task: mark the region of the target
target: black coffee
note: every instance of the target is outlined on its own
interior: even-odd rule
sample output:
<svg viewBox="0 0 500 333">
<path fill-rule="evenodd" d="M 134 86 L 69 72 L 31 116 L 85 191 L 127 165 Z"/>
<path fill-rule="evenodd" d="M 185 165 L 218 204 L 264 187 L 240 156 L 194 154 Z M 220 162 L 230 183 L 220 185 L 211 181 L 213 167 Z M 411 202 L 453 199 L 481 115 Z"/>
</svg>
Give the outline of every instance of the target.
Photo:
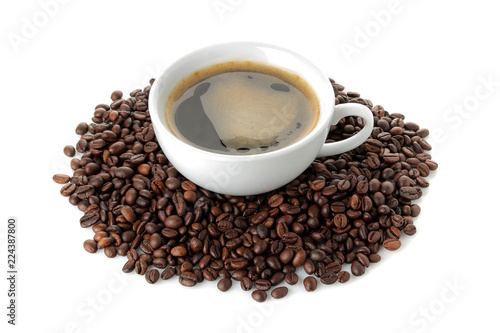
<svg viewBox="0 0 500 333">
<path fill-rule="evenodd" d="M 172 92 L 167 102 L 166 117 L 169 128 L 179 138 L 197 147 L 214 152 L 229 154 L 256 154 L 277 150 L 297 142 L 308 134 L 315 126 L 319 113 L 317 98 L 309 85 L 300 77 L 283 69 L 256 62 L 229 62 L 212 66 L 196 72 L 184 79 Z"/>
</svg>

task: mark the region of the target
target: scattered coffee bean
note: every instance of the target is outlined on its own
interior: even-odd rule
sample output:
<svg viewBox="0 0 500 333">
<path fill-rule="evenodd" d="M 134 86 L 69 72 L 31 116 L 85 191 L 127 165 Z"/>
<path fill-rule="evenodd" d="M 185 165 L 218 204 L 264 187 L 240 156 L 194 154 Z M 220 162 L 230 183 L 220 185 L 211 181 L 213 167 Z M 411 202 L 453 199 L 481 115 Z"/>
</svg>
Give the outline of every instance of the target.
<svg viewBox="0 0 500 333">
<path fill-rule="evenodd" d="M 284 297 L 288 294 L 288 288 L 284 286 L 283 287 L 279 287 L 272 290 L 271 295 L 272 297 L 276 299 L 280 299 Z"/>
<path fill-rule="evenodd" d="M 232 285 L 232 281 L 231 278 L 225 277 L 227 278 L 223 278 L 217 283 L 217 287 L 220 291 L 224 292 L 230 289 Z"/>
<path fill-rule="evenodd" d="M 338 279 L 339 283 L 345 283 L 350 280 L 350 276 L 349 272 L 345 271 L 340 271 L 338 275 Z"/>
<path fill-rule="evenodd" d="M 402 114 L 392 113 L 353 92 L 344 92 L 344 87 L 332 81 L 336 104 L 355 102 L 371 108 L 375 124 L 371 137 L 361 146 L 344 154 L 316 159 L 310 167 L 289 184 L 268 193 L 242 197 L 222 195 L 198 187 L 179 173 L 162 152 L 155 137 L 147 106 L 150 86 L 133 91 L 127 98 L 118 90 L 111 94 L 112 104 L 99 104 L 94 110 L 92 123 L 79 123 L 74 132 L 79 135 L 76 150 L 83 155 L 71 160 L 72 176 L 59 174 L 53 176 L 54 182 L 62 185 L 60 193 L 84 213 L 79 222 L 82 228 L 92 227 L 94 238 L 84 242 L 84 250 L 94 253 L 101 249 L 107 257 L 128 256 L 122 270 L 126 273 L 134 270 L 150 283 L 170 279 L 176 274 L 183 286 L 193 286 L 205 280 L 214 281 L 221 277 L 216 286 L 222 291 L 229 290 L 233 280 L 239 281 L 243 290 L 257 289 L 251 294 L 256 301 L 266 301 L 266 291 L 285 280 L 288 285 L 296 285 L 299 279 L 294 270 L 301 267 L 324 284 L 345 283 L 350 279 L 350 273 L 342 269 L 344 264 L 350 264 L 353 276 L 363 275 L 369 266 L 380 261 L 379 249 L 397 250 L 405 237 L 415 234 L 414 218 L 420 214 L 420 206 L 411 202 L 422 197 L 422 188 L 430 186 L 424 178 L 439 167 L 428 152 L 432 147 L 424 139 L 430 132 L 405 119 Z M 364 124 L 358 117 L 346 117 L 330 129 L 327 142 L 339 141 L 360 131 Z M 318 280 L 310 275 L 302 282 L 307 291 L 314 291 Z M 270 292 L 273 298 L 285 297 L 288 288 L 279 286 Z M 74 157 L 75 147 L 68 146 L 63 149 L 67 156 Z"/>
<path fill-rule="evenodd" d="M 84 248 L 87 252 L 92 253 L 96 253 L 97 251 L 97 243 L 93 240 L 86 240 L 84 243 Z"/>
<path fill-rule="evenodd" d="M 68 145 L 64 147 L 63 151 L 66 156 L 71 157 L 75 156 L 75 148 L 73 147 L 74 146 Z"/>
<path fill-rule="evenodd" d="M 285 281 L 290 285 L 295 285 L 298 281 L 299 279 L 297 274 L 293 272 L 290 272 L 285 275 Z"/>
<path fill-rule="evenodd" d="M 61 174 L 57 174 L 53 176 L 53 181 L 59 184 L 65 184 L 69 182 L 70 181 L 70 177 L 66 175 Z"/>
<path fill-rule="evenodd" d="M 180 284 L 187 287 L 191 287 L 197 284 L 198 280 L 196 275 L 194 273 L 190 272 L 184 272 L 180 275 L 179 280 Z"/>
<path fill-rule="evenodd" d="M 151 284 L 155 284 L 158 280 L 160 276 L 160 274 L 158 270 L 156 269 L 152 269 L 148 271 L 147 271 L 145 275 L 145 278 L 147 282 Z"/>
<path fill-rule="evenodd" d="M 316 278 L 312 277 L 313 276 L 309 276 L 304 279 L 303 283 L 306 290 L 306 291 L 311 292 L 316 290 L 317 286 L 317 282 Z"/>
<path fill-rule="evenodd" d="M 354 276 L 360 276 L 364 274 L 365 272 L 365 266 L 362 265 L 359 261 L 355 260 L 354 262 L 353 260 L 351 267 L 351 271 Z"/>
<path fill-rule="evenodd" d="M 401 244 L 400 240 L 396 239 L 386 239 L 383 243 L 383 245 L 387 250 L 394 251 L 400 248 Z"/>
<path fill-rule="evenodd" d="M 265 301 L 267 298 L 267 293 L 264 291 L 260 290 L 256 290 L 252 292 L 252 297 L 255 301 L 260 302 L 260 303 Z"/>
</svg>

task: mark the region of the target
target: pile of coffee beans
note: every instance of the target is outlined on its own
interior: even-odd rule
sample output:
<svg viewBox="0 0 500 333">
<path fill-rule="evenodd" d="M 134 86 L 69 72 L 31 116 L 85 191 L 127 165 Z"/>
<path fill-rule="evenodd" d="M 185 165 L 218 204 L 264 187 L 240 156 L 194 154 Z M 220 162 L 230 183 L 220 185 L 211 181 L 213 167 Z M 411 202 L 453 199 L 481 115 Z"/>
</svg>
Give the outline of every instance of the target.
<svg viewBox="0 0 500 333">
<path fill-rule="evenodd" d="M 375 126 L 371 136 L 362 146 L 341 155 L 317 159 L 297 178 L 285 186 L 269 193 L 244 197 L 223 195 L 201 188 L 182 176 L 163 154 L 155 137 L 148 110 L 148 97 L 151 85 L 131 92 L 127 99 L 120 90 L 111 94 L 112 103 L 96 105 L 91 124 L 81 122 L 75 129 L 80 138 L 75 146 L 64 146 L 64 153 L 71 157 L 78 153 L 71 161 L 72 175 L 54 174 L 53 181 L 64 185 L 59 192 L 84 213 L 79 222 L 82 228 L 92 228 L 95 236 L 82 244 L 89 254 L 102 250 L 107 257 L 126 256 L 128 260 L 123 267 L 125 274 L 134 271 L 152 284 L 176 276 L 182 286 L 191 287 L 205 280 L 216 281 L 219 290 L 228 291 L 236 280 L 258 302 L 266 301 L 268 290 L 273 298 L 282 298 L 288 294 L 288 285 L 299 284 L 298 268 L 310 275 L 301 282 L 306 291 L 315 291 L 319 281 L 324 284 L 346 283 L 352 275 L 361 277 L 370 266 L 380 261 L 379 251 L 383 248 L 392 251 L 400 248 L 403 234 L 410 236 L 417 232 L 413 219 L 420 214 L 420 206 L 411 202 L 422 197 L 422 189 L 430 185 L 425 179 L 438 166 L 427 152 L 432 148 L 424 138 L 430 133 L 413 122 L 407 122 L 402 114 L 390 113 L 354 92 L 344 92 L 344 87 L 331 80 L 338 104 L 350 102 L 366 105 L 372 110 Z M 331 128 L 327 142 L 342 140 L 357 133 L 364 125 L 363 118 L 347 117 Z"/>
</svg>

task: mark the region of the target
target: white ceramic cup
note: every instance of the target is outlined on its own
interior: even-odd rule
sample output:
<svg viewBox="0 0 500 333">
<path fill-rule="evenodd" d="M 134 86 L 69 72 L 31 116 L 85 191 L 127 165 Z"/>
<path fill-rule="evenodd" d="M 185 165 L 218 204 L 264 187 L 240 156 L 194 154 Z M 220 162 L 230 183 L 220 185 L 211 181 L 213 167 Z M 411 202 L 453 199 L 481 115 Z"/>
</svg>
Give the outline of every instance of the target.
<svg viewBox="0 0 500 333">
<path fill-rule="evenodd" d="M 163 151 L 172 164 L 186 177 L 198 185 L 214 192 L 231 195 L 250 195 L 264 193 L 286 184 L 302 173 L 316 157 L 336 155 L 355 148 L 364 142 L 373 130 L 373 115 L 367 107 L 353 103 L 334 106 L 335 95 L 328 77 L 307 59 L 292 51 L 272 45 L 250 42 L 234 42 L 206 47 L 188 54 L 171 65 L 155 80 L 149 95 L 149 111 L 157 139 Z M 265 63 L 283 68 L 298 75 L 308 83 L 316 93 L 319 103 L 319 117 L 316 125 L 310 133 L 300 140 L 281 149 L 265 153 L 249 155 L 232 155 L 215 153 L 200 149 L 181 140 L 170 131 L 166 123 L 165 110 L 166 102 L 170 94 L 180 81 L 194 72 L 216 64 L 231 61 L 251 61 Z M 364 128 L 354 136 L 335 143 L 325 143 L 330 126 L 347 116 L 358 116 L 363 118 L 365 122 Z"/>
</svg>

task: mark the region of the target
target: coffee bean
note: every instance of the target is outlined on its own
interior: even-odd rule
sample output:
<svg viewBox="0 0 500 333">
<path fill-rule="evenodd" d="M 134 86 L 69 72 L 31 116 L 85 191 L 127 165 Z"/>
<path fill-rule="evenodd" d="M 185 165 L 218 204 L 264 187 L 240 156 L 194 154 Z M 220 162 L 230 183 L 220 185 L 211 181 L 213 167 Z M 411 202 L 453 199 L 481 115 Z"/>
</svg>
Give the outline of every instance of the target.
<svg viewBox="0 0 500 333">
<path fill-rule="evenodd" d="M 93 240 L 86 240 L 84 243 L 84 248 L 87 252 L 92 253 L 96 253 L 97 251 L 97 243 Z"/>
<path fill-rule="evenodd" d="M 400 188 L 399 193 L 401 197 L 402 198 L 408 200 L 416 200 L 420 198 L 422 194 L 422 191 L 417 187 L 404 186 Z"/>
<path fill-rule="evenodd" d="M 166 268 L 165 268 L 163 272 L 161 273 L 160 278 L 163 280 L 167 280 L 171 278 L 175 275 L 175 268 L 171 266 Z"/>
<path fill-rule="evenodd" d="M 299 250 L 295 255 L 293 260 L 292 262 L 293 266 L 298 267 L 302 266 L 304 263 L 307 257 L 306 252 L 303 250 Z"/>
<path fill-rule="evenodd" d="M 104 253 L 108 258 L 112 258 L 116 257 L 117 253 L 117 250 L 115 246 L 111 245 L 104 248 Z"/>
<path fill-rule="evenodd" d="M 75 133 L 78 135 L 82 135 L 86 133 L 87 133 L 88 129 L 88 124 L 84 122 L 80 122 L 82 123 L 79 123 L 75 130 Z"/>
<path fill-rule="evenodd" d="M 57 174 L 52 177 L 53 181 L 59 184 L 65 184 L 69 182 L 70 181 L 70 177 L 66 175 L 61 174 Z"/>
<path fill-rule="evenodd" d="M 115 90 L 111 95 L 112 102 L 113 101 L 120 100 L 123 96 L 123 95 L 122 91 L 118 90 Z"/>
<path fill-rule="evenodd" d="M 84 215 L 80 220 L 80 226 L 83 228 L 87 228 L 93 225 L 98 222 L 100 218 L 99 214 L 98 214 L 94 212 L 90 212 L 90 213 Z"/>
<path fill-rule="evenodd" d="M 65 155 L 69 157 L 73 157 L 75 154 L 75 148 L 73 147 L 74 146 L 68 145 L 64 147 L 63 151 Z"/>
<path fill-rule="evenodd" d="M 274 208 L 279 206 L 283 203 L 284 199 L 284 198 L 282 195 L 276 194 L 269 198 L 268 202 L 269 206 Z"/>
<path fill-rule="evenodd" d="M 279 272 L 275 272 L 269 279 L 269 280 L 273 286 L 280 284 L 285 278 L 285 273 L 281 271 L 277 271 Z"/>
<path fill-rule="evenodd" d="M 411 236 L 415 234 L 416 232 L 416 228 L 413 224 L 409 224 L 404 227 L 404 233 L 409 236 Z"/>
<path fill-rule="evenodd" d="M 349 272 L 345 271 L 342 271 L 338 273 L 338 278 L 339 283 L 345 283 L 350 280 L 350 276 Z"/>
<path fill-rule="evenodd" d="M 182 257 L 186 255 L 187 253 L 187 251 L 185 247 L 181 246 L 177 246 L 173 248 L 172 247 L 171 254 L 172 256 L 177 257 Z"/>
<path fill-rule="evenodd" d="M 311 251 L 309 257 L 314 261 L 323 261 L 326 257 L 326 255 L 324 251 L 316 249 L 315 249 Z"/>
<path fill-rule="evenodd" d="M 285 275 L 285 279 L 286 283 L 290 284 L 291 285 L 295 285 L 298 281 L 298 276 L 297 274 L 293 272 L 290 272 Z"/>
<path fill-rule="evenodd" d="M 253 285 L 253 283 L 251 279 L 247 277 L 243 277 L 240 282 L 241 286 L 241 287 L 244 291 L 248 291 L 252 289 Z"/>
<path fill-rule="evenodd" d="M 125 273 L 129 273 L 133 271 L 134 271 L 136 264 L 136 260 L 132 259 L 129 259 L 125 264 L 122 269 L 123 272 Z"/>
<path fill-rule="evenodd" d="M 272 286 L 270 281 L 266 279 L 259 279 L 255 281 L 255 288 L 259 290 L 263 290 L 266 291 L 270 289 L 271 287 Z"/>
<path fill-rule="evenodd" d="M 132 223 L 136 221 L 136 215 L 133 209 L 129 206 L 123 206 L 120 211 L 120 212 L 128 222 Z"/>
<path fill-rule="evenodd" d="M 360 276 L 364 274 L 365 272 L 365 266 L 362 265 L 359 261 L 355 260 L 354 262 L 353 260 L 351 267 L 351 271 L 354 276 Z"/>
<path fill-rule="evenodd" d="M 342 265 L 335 261 L 326 265 L 325 270 L 326 272 L 330 272 L 337 273 L 341 271 Z"/>
<path fill-rule="evenodd" d="M 260 290 L 256 290 L 252 292 L 252 298 L 256 301 L 260 303 L 263 302 L 265 302 L 267 298 L 267 293 L 264 291 Z"/>
<path fill-rule="evenodd" d="M 380 152 L 381 148 L 383 147 L 383 143 L 378 140 L 372 139 L 368 139 L 365 143 L 365 148 L 367 151 L 376 153 Z"/>
<path fill-rule="evenodd" d="M 197 284 L 197 278 L 195 274 L 191 272 L 183 272 L 179 277 L 179 283 L 184 286 L 189 287 L 191 287 Z"/>
<path fill-rule="evenodd" d="M 401 242 L 397 239 L 386 239 L 383 243 L 383 245 L 386 249 L 390 251 L 394 251 L 400 248 L 401 244 Z"/>
<path fill-rule="evenodd" d="M 115 241 L 113 238 L 109 237 L 104 237 L 100 239 L 99 240 L 97 243 L 97 248 L 100 249 L 104 249 L 104 248 L 109 246 L 115 243 Z"/>
<path fill-rule="evenodd" d="M 276 299 L 280 299 L 284 297 L 288 294 L 288 288 L 284 286 L 283 287 L 279 287 L 272 290 L 271 295 L 272 297 Z"/>
<path fill-rule="evenodd" d="M 323 284 L 329 285 L 332 284 L 337 281 L 338 275 L 332 272 L 326 272 L 321 275 L 320 280 Z"/>
<path fill-rule="evenodd" d="M 135 269 L 136 273 L 140 275 L 144 275 L 146 272 L 149 265 L 148 264 L 145 260 L 141 259 L 140 259 L 136 262 L 135 267 Z"/>
<path fill-rule="evenodd" d="M 231 287 L 232 285 L 232 281 L 230 278 L 226 277 L 227 278 L 223 278 L 217 283 L 217 287 L 220 291 L 224 292 L 228 291 Z"/>
<path fill-rule="evenodd" d="M 310 276 L 309 276 L 304 279 L 303 283 L 306 290 L 306 291 L 311 292 L 316 290 L 317 286 L 317 281 L 314 277 Z"/>
<path fill-rule="evenodd" d="M 76 193 L 79 199 L 89 199 L 94 193 L 94 187 L 90 185 L 85 185 L 77 188 Z"/>
<path fill-rule="evenodd" d="M 150 284 L 154 284 L 159 280 L 160 274 L 158 270 L 156 269 L 152 269 L 148 271 L 147 271 L 145 275 L 145 277 L 146 281 Z"/>
<path fill-rule="evenodd" d="M 60 191 L 61 195 L 65 197 L 69 197 L 74 191 L 75 193 L 76 187 L 77 189 L 76 184 L 72 183 L 68 183 L 63 186 Z"/>
</svg>

